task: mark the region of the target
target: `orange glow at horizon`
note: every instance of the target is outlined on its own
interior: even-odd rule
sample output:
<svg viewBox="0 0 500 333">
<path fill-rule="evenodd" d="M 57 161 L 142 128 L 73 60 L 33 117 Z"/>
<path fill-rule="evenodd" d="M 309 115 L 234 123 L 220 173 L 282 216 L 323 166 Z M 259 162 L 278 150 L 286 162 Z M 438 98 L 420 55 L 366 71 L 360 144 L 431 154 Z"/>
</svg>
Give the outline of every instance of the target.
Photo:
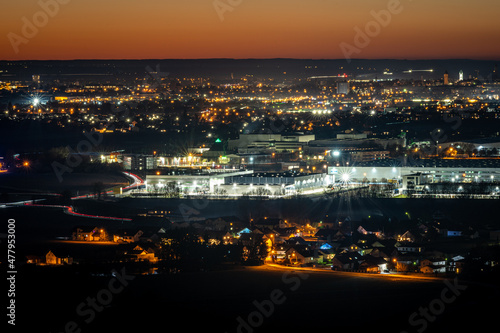
<svg viewBox="0 0 500 333">
<path fill-rule="evenodd" d="M 59 4 L 46 12 L 36 0 L 27 0 L 20 2 L 11 1 L 2 5 L 4 9 L 0 15 L 0 28 L 3 36 L 0 40 L 0 60 L 97 59 L 142 59 L 245 58 L 286 58 L 341 59 L 344 55 L 339 45 L 345 43 L 355 46 L 356 28 L 364 31 L 368 24 L 378 24 L 373 13 L 381 13 L 398 0 L 360 0 L 349 2 L 314 0 L 307 1 L 291 0 L 262 0 L 242 1 L 223 13 L 213 8 L 216 1 L 227 4 L 228 0 L 191 0 L 187 2 L 151 0 L 109 0 L 104 2 L 95 0 L 65 0 L 68 4 Z M 389 17 L 388 25 L 380 26 L 379 30 L 352 58 L 436 59 L 441 58 L 500 59 L 500 44 L 496 42 L 500 36 L 500 21 L 496 18 L 500 9 L 500 1 L 480 0 L 473 2 L 462 0 L 420 1 L 399 0 L 400 12 Z M 27 20 L 35 30 L 24 27 Z M 53 4 L 59 0 L 41 0 Z M 12 44 L 13 38 L 19 43 L 15 48 Z"/>
</svg>

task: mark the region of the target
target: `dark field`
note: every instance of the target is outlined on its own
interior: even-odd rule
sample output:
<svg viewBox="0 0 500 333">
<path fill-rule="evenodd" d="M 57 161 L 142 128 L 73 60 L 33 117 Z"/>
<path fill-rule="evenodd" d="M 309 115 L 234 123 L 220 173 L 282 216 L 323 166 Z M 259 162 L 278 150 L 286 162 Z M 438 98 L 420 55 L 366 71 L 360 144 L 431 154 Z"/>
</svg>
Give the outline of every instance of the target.
<svg viewBox="0 0 500 333">
<path fill-rule="evenodd" d="M 91 193 L 96 182 L 102 182 L 104 189 L 116 186 L 126 186 L 130 183 L 123 174 L 115 173 L 65 173 L 61 175 L 62 181 L 59 180 L 55 173 L 35 174 L 17 174 L 5 173 L 0 175 L 0 192 L 42 193 L 60 193 L 66 190 L 71 191 L 73 195 L 76 195 L 78 190 L 80 195 Z"/>
<path fill-rule="evenodd" d="M 360 332 L 371 330 L 390 332 L 414 332 L 423 327 L 423 323 L 411 325 L 408 320 L 410 315 L 421 308 L 428 308 L 433 300 L 440 299 L 442 291 L 447 288 L 443 281 L 427 281 L 377 277 L 356 276 L 348 273 L 314 272 L 307 273 L 263 267 L 211 272 L 183 273 L 171 275 L 151 276 L 136 276 L 91 320 L 90 314 L 78 315 L 75 309 L 89 297 L 96 297 L 100 291 L 107 288 L 111 276 L 93 277 L 72 274 L 63 270 L 25 272 L 18 275 L 18 324 L 34 329 L 38 332 L 62 332 L 69 321 L 74 321 L 83 332 L 150 332 L 154 331 L 213 332 L 301 332 L 321 329 L 343 332 Z M 475 285 L 459 282 L 467 286 L 454 301 L 446 305 L 428 324 L 426 332 L 448 332 L 474 324 L 476 332 L 496 321 L 495 315 L 498 290 L 486 286 Z M 272 308 L 267 307 L 268 317 L 253 314 L 255 327 L 239 328 L 238 316 L 248 321 L 248 316 L 257 309 L 253 302 L 266 303 L 272 296 L 280 302 Z"/>
<path fill-rule="evenodd" d="M 175 215 L 176 221 L 187 221 L 191 219 L 210 218 L 224 216 L 236 216 L 243 220 L 257 219 L 264 216 L 281 218 L 296 222 L 303 223 L 311 221 L 346 221 L 362 222 L 369 228 L 390 228 L 404 228 L 414 226 L 417 221 L 427 222 L 433 221 L 436 217 L 447 221 L 451 227 L 463 228 L 470 226 L 475 229 L 484 228 L 500 228 L 500 218 L 496 213 L 500 204 L 499 199 L 483 200 L 453 199 L 408 199 L 374 198 L 338 198 L 334 199 L 325 197 L 308 198 L 304 197 L 296 199 L 262 200 L 244 200 L 170 199 L 137 199 L 125 198 L 110 205 L 109 203 L 101 204 L 94 201 L 80 201 L 76 204 L 85 212 L 90 213 L 97 209 L 101 212 L 108 211 L 110 215 L 117 211 L 123 214 L 132 214 L 140 210 L 169 210 Z"/>
</svg>

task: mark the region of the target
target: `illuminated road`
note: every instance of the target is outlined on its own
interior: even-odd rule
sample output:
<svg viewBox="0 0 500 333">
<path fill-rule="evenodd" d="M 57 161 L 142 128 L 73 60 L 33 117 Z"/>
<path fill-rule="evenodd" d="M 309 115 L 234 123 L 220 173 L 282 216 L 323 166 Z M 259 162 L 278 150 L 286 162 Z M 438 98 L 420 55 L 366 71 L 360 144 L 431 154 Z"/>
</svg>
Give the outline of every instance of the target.
<svg viewBox="0 0 500 333">
<path fill-rule="evenodd" d="M 335 271 L 328 268 L 297 267 L 289 266 L 278 265 L 278 264 L 267 263 L 261 267 L 264 269 L 275 270 L 292 270 L 297 271 L 297 270 L 309 272 L 315 272 L 327 274 L 348 275 L 354 277 L 382 278 L 397 279 L 405 279 L 416 280 L 420 281 L 425 280 L 441 281 L 445 278 L 429 276 L 396 274 L 387 274 L 365 273 L 352 272 L 340 271 Z"/>
<path fill-rule="evenodd" d="M 132 173 L 128 172 L 122 172 L 126 175 L 130 177 L 134 180 L 134 182 L 128 186 L 124 188 L 123 187 L 123 191 L 132 189 L 132 188 L 144 185 L 144 180 L 138 176 Z"/>
</svg>

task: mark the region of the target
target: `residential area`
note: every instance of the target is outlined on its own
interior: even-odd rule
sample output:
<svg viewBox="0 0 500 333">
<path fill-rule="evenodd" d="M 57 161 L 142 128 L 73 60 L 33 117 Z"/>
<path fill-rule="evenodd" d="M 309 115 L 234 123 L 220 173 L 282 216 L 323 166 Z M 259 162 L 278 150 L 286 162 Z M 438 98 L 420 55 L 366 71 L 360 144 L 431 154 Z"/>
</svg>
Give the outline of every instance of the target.
<svg viewBox="0 0 500 333">
<path fill-rule="evenodd" d="M 454 230 L 451 224 L 437 216 L 431 223 L 417 222 L 414 227 L 399 233 L 388 233 L 350 220 L 336 221 L 330 219 L 302 224 L 274 217 L 265 217 L 244 221 L 235 216 L 224 216 L 217 218 L 171 222 L 162 214 L 167 212 L 150 211 L 167 223 L 160 227 L 146 226 L 134 228 L 107 228 L 97 225 L 75 227 L 70 235 L 61 240 L 56 240 L 48 244 L 60 250 L 50 249 L 44 252 L 27 256 L 26 263 L 40 265 L 76 265 L 116 263 L 140 263 L 145 269 L 140 273 L 168 273 L 186 270 L 207 270 L 250 265 L 273 264 L 298 267 L 311 267 L 351 272 L 388 274 L 393 273 L 438 276 L 448 276 L 495 271 L 499 268 L 500 254 L 499 245 L 500 231 L 481 229 Z"/>
</svg>

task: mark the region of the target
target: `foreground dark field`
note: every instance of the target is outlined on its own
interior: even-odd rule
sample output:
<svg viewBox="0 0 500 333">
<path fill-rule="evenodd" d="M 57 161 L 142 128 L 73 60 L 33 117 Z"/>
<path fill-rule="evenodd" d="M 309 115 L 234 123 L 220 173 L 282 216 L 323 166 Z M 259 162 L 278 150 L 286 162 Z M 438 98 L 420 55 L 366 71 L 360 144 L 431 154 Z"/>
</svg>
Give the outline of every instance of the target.
<svg viewBox="0 0 500 333">
<path fill-rule="evenodd" d="M 87 303 L 87 297 L 94 298 L 107 288 L 112 276 L 95 277 L 69 273 L 64 270 L 38 270 L 19 274 L 18 322 L 21 327 L 37 328 L 39 332 L 62 332 L 69 321 L 74 321 L 83 332 L 104 332 L 114 331 L 133 332 L 170 331 L 265 332 L 281 331 L 298 332 L 314 329 L 324 329 L 343 332 L 356 332 L 371 329 L 388 332 L 414 332 L 423 327 L 423 321 L 412 326 L 408 321 L 411 314 L 429 306 L 435 299 L 441 299 L 442 291 L 448 287 L 443 281 L 430 281 L 358 276 L 328 272 L 303 272 L 260 266 L 225 271 L 186 273 L 156 276 L 137 276 L 128 281 L 126 286 L 92 317 L 89 312 L 79 316 L 77 309 L 81 302 Z M 427 321 L 426 332 L 450 331 L 463 326 L 475 325 L 478 331 L 495 321 L 495 304 L 499 290 L 483 285 L 476 285 L 459 282 L 461 286 L 467 286 L 454 301 L 439 310 L 439 315 L 432 316 L 434 321 Z M 239 316 L 248 324 L 248 316 L 257 310 L 254 300 L 263 305 L 273 297 L 279 301 L 273 308 L 267 307 L 269 317 L 253 315 L 257 327 L 240 326 Z M 88 311 L 88 307 L 80 308 Z"/>
<path fill-rule="evenodd" d="M 14 174 L 10 173 L 0 174 L 0 192 L 13 193 L 56 193 L 60 194 L 63 191 L 70 191 L 73 195 L 80 194 L 80 195 L 92 193 L 94 184 L 101 181 L 103 189 L 118 186 L 126 187 L 129 183 L 128 179 L 121 173 L 63 173 L 60 180 L 54 172 L 51 173 L 37 174 Z"/>
</svg>

